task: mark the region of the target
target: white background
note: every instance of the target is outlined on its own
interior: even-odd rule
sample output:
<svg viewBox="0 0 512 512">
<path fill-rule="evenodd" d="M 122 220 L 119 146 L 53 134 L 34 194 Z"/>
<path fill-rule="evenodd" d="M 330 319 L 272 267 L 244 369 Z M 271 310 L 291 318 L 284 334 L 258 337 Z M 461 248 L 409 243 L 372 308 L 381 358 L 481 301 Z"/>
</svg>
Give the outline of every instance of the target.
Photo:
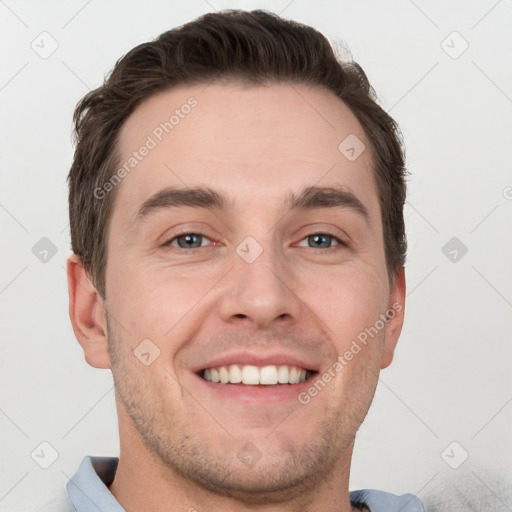
<svg viewBox="0 0 512 512">
<path fill-rule="evenodd" d="M 209 11 L 225 8 L 265 8 L 316 27 L 332 41 L 344 40 L 369 77 L 383 105 L 399 122 L 405 137 L 409 176 L 406 215 L 409 249 L 406 269 L 408 288 L 405 326 L 392 366 L 382 372 L 373 404 L 357 438 L 349 488 L 377 488 L 397 493 L 412 492 L 436 510 L 512 510 L 512 394 L 511 375 L 512 335 L 512 168 L 511 164 L 512 104 L 512 4 L 511 0 L 459 1 L 269 1 L 91 1 L 46 2 L 6 0 L 0 2 L 0 136 L 0 215 L 2 244 L 0 254 L 1 368 L 0 424 L 1 436 L 0 511 L 32 511 L 58 493 L 85 455 L 119 455 L 111 372 L 88 367 L 69 323 L 65 261 L 70 252 L 66 178 L 72 158 L 71 119 L 75 103 L 91 88 L 97 87 L 118 58 L 135 45 Z M 58 459 L 45 471 L 29 455 L 45 440 L 58 452 Z M 56 51 L 44 60 L 32 48 L 45 30 L 59 43 Z M 48 237 L 59 251 L 44 264 L 33 254 L 32 247 L 43 237 Z M 469 249 L 454 263 L 441 250 L 454 235 Z M 441 453 L 455 440 L 444 456 L 455 466 L 467 451 L 469 458 L 455 470 L 444 461 Z"/>
</svg>

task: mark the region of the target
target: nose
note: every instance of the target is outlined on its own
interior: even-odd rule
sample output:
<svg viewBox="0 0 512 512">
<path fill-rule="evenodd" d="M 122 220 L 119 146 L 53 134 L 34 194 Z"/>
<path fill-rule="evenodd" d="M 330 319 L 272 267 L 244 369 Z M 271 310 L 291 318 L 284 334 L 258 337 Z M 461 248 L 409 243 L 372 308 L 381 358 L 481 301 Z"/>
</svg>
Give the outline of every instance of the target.
<svg viewBox="0 0 512 512">
<path fill-rule="evenodd" d="M 241 322 L 253 323 L 252 327 L 256 329 L 266 329 L 274 322 L 284 322 L 292 324 L 298 320 L 303 305 L 300 298 L 293 289 L 293 275 L 282 254 L 278 254 L 276 250 L 270 247 L 265 247 L 262 253 L 251 262 L 250 258 L 244 258 L 242 251 L 234 253 L 233 266 L 228 274 L 220 309 L 222 318 L 226 323 Z M 250 244 L 244 248 L 254 251 L 255 247 Z"/>
</svg>

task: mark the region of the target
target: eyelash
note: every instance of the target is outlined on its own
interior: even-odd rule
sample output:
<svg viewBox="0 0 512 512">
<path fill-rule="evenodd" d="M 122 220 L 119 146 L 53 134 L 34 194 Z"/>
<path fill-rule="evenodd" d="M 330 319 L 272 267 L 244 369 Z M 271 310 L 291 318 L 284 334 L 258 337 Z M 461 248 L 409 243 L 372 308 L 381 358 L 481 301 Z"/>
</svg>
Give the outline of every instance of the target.
<svg viewBox="0 0 512 512">
<path fill-rule="evenodd" d="M 173 237 L 163 244 L 164 248 L 172 248 L 180 250 L 184 254 L 188 254 L 192 252 L 196 252 L 198 250 L 206 247 L 199 247 L 191 249 L 186 249 L 169 245 L 174 241 L 181 237 L 188 235 L 197 235 L 211 240 L 210 236 L 202 232 L 196 231 L 185 231 L 177 234 Z M 323 231 L 318 231 L 310 233 L 301 239 L 301 241 L 313 236 L 318 235 L 324 235 L 333 239 L 340 244 L 333 247 L 323 248 L 315 248 L 324 253 L 330 253 L 338 250 L 343 247 L 346 247 L 347 245 L 343 240 L 331 233 Z M 311 249 L 316 249 L 313 247 L 307 247 Z"/>
</svg>

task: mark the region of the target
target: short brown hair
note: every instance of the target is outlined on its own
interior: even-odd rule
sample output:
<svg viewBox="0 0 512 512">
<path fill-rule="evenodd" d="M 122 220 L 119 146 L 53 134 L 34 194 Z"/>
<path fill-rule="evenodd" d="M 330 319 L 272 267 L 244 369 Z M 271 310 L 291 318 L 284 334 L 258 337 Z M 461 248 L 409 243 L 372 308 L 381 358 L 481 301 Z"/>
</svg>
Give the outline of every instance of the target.
<svg viewBox="0 0 512 512">
<path fill-rule="evenodd" d="M 162 34 L 155 40 L 138 45 L 118 61 L 102 85 L 82 98 L 74 112 L 76 149 L 69 175 L 69 208 L 72 251 L 79 256 L 100 295 L 105 298 L 106 290 L 105 275 L 109 226 L 118 187 L 103 198 L 97 198 L 94 192 L 112 177 L 120 160 L 118 148 L 119 132 L 125 121 L 138 105 L 156 93 L 177 85 L 207 83 L 218 79 L 237 80 L 252 84 L 287 82 L 327 88 L 347 105 L 360 122 L 371 144 L 373 169 L 377 185 L 383 224 L 384 244 L 388 276 L 391 282 L 398 267 L 404 264 L 407 247 L 403 213 L 406 192 L 404 152 L 401 133 L 395 121 L 376 102 L 376 94 L 363 70 L 356 62 L 343 60 L 335 54 L 328 40 L 312 27 L 282 18 L 264 10 L 245 11 L 232 9 L 204 15 L 193 21 Z"/>
</svg>

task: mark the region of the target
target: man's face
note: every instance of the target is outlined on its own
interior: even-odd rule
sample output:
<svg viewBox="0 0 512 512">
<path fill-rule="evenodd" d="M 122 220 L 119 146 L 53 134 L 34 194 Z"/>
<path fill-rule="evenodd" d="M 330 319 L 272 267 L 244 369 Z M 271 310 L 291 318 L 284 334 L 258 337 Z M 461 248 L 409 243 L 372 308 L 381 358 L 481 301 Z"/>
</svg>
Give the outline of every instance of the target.
<svg viewBox="0 0 512 512">
<path fill-rule="evenodd" d="M 385 263 L 381 217 L 368 140 L 355 117 L 330 91 L 286 84 L 261 87 L 215 84 L 178 88 L 156 95 L 141 105 L 128 119 L 120 135 L 121 166 L 151 138 L 155 143 L 120 184 L 109 229 L 106 308 L 109 314 L 109 341 L 122 431 L 142 440 L 158 462 L 206 488 L 240 496 L 294 487 L 307 489 L 350 460 L 354 436 L 372 401 L 379 369 L 389 364 L 402 321 L 398 314 L 360 347 L 349 361 L 344 355 L 365 330 L 375 326 L 397 297 L 402 298 L 399 283 L 390 289 Z M 151 203 L 139 214 L 142 205 L 161 190 L 204 187 L 225 197 L 228 205 L 212 208 L 204 198 L 202 205 L 176 205 L 175 199 Z M 275 385 L 213 382 L 206 378 L 252 378 L 293 380 L 294 367 L 307 371 L 308 381 Z M 335 188 L 345 193 L 334 202 L 318 196 L 290 208 L 291 195 L 299 196 L 307 187 Z M 337 148 L 351 134 L 367 146 L 355 161 Z M 169 133 L 158 129 L 178 108 L 181 114 Z M 192 96 L 198 102 L 191 108 L 181 108 Z M 307 391 L 320 380 L 316 393 Z M 332 378 L 321 380 L 326 371 Z M 338 356 L 345 362 L 335 366 Z"/>
</svg>

